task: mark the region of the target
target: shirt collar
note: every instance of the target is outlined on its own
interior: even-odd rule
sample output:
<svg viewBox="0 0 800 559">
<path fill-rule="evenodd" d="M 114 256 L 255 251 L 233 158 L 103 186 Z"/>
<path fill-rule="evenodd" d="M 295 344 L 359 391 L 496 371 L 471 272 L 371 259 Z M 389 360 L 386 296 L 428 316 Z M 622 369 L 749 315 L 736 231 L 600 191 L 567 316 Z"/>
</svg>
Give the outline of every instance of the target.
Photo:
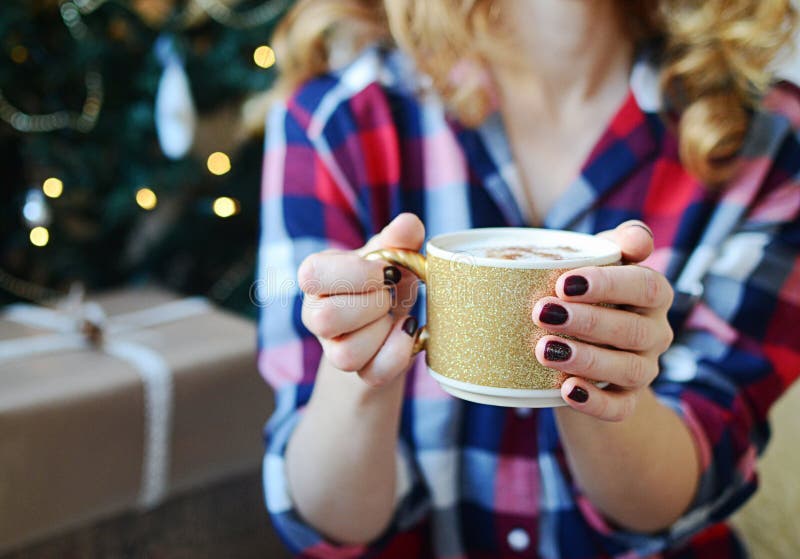
<svg viewBox="0 0 800 559">
<path fill-rule="evenodd" d="M 652 49 L 645 48 L 638 51 L 630 73 L 628 94 L 582 167 L 580 173 L 550 209 L 544 219 L 544 226 L 549 228 L 568 229 L 575 227 L 582 217 L 606 196 L 628 176 L 652 158 L 659 146 L 663 132 L 659 114 L 663 104 L 658 74 L 658 68 Z M 500 209 L 509 226 L 531 226 L 532 219 L 525 211 L 523 188 L 517 168 L 513 158 L 504 124 L 499 112 L 495 112 L 473 131 L 482 146 L 478 149 L 466 149 L 476 159 L 471 162 L 474 171 L 481 179 L 482 184 Z M 470 131 L 461 129 L 461 141 L 469 140 Z"/>
</svg>

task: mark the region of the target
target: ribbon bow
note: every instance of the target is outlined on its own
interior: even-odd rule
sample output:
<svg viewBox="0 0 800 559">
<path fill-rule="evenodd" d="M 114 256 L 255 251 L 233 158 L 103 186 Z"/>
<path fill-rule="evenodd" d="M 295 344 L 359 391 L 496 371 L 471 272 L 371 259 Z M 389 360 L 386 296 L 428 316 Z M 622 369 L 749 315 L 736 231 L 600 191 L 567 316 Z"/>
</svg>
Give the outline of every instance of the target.
<svg viewBox="0 0 800 559">
<path fill-rule="evenodd" d="M 0 364 L 33 356 L 71 350 L 99 351 L 124 361 L 131 365 L 141 377 L 144 389 L 144 426 L 145 442 L 141 480 L 138 503 L 141 508 L 148 509 L 158 505 L 166 495 L 170 459 L 169 455 L 172 419 L 173 385 L 172 372 L 163 357 L 145 345 L 118 339 L 121 333 L 139 330 L 204 314 L 212 308 L 206 299 L 195 297 L 173 301 L 143 310 L 108 317 L 100 305 L 95 302 L 85 301 L 82 293 L 72 293 L 55 309 L 26 304 L 13 304 L 0 311 L 0 318 L 50 332 L 46 334 L 0 341 Z"/>
</svg>

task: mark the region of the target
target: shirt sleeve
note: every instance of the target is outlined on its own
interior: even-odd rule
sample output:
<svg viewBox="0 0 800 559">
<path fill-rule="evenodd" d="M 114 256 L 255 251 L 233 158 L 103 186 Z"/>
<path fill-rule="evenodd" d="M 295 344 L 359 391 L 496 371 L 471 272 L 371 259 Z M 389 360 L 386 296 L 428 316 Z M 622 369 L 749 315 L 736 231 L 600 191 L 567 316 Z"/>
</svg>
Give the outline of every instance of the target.
<svg viewBox="0 0 800 559">
<path fill-rule="evenodd" d="M 424 493 L 410 453 L 401 439 L 397 451 L 398 492 L 394 518 L 388 531 L 376 542 L 363 546 L 340 546 L 329 541 L 300 517 L 293 502 L 286 476 L 285 451 L 287 443 L 310 397 L 322 353 L 320 342 L 302 325 L 301 317 L 302 294 L 296 282 L 296 270 L 306 255 L 326 249 L 354 249 L 364 244 L 373 226 L 364 226 L 358 216 L 358 177 L 365 158 L 350 147 L 350 155 L 343 155 L 342 145 L 352 146 L 347 137 L 353 123 L 343 123 L 340 115 L 335 125 L 318 127 L 314 133 L 308 131 L 317 124 L 312 113 L 291 100 L 273 107 L 268 118 L 262 185 L 262 214 L 258 272 L 253 297 L 260 308 L 259 329 L 259 370 L 275 392 L 276 408 L 265 429 L 266 451 L 263 467 L 263 481 L 267 507 L 275 527 L 289 548 L 304 557 L 330 557 L 349 558 L 366 557 L 392 550 L 402 556 L 416 556 L 415 549 L 422 544 L 421 511 Z"/>
<path fill-rule="evenodd" d="M 723 521 L 752 495 L 757 488 L 756 461 L 769 438 L 768 410 L 800 374 L 800 262 L 800 148 L 793 138 L 778 151 L 769 173 L 743 218 L 719 246 L 719 250 L 703 282 L 702 296 L 669 350 L 661 357 L 661 372 L 652 387 L 660 401 L 672 408 L 686 423 L 695 441 L 701 463 L 700 486 L 688 511 L 668 530 L 656 535 L 644 535 L 614 529 L 605 520 L 576 487 L 577 501 L 584 516 L 613 549 L 633 549 L 643 557 L 680 544 L 710 525 Z M 733 192 L 718 205 L 716 219 L 721 220 L 740 200 L 741 192 Z"/>
</svg>

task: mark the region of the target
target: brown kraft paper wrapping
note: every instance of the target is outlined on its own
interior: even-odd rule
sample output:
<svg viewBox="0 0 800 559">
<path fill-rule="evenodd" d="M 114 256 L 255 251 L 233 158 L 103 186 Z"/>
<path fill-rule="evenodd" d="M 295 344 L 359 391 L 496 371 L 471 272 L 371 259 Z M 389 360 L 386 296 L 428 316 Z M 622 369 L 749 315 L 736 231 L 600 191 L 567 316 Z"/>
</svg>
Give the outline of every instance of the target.
<svg viewBox="0 0 800 559">
<path fill-rule="evenodd" d="M 129 363 L 90 348 L 33 356 L 0 363 L 0 554 L 25 544 L 137 506 L 141 486 L 144 442 L 144 400 L 142 379 Z M 201 315 L 114 335 L 115 339 L 144 345 L 160 355 L 172 371 L 172 408 L 166 497 L 209 483 L 259 468 L 262 455 L 261 429 L 272 408 L 272 397 L 255 369 L 256 335 L 254 323 L 213 307 Z M 117 292 L 94 298 L 109 316 L 154 307 L 175 299 L 173 294 L 150 288 Z M 0 319 L 0 341 L 52 334 Z"/>
</svg>

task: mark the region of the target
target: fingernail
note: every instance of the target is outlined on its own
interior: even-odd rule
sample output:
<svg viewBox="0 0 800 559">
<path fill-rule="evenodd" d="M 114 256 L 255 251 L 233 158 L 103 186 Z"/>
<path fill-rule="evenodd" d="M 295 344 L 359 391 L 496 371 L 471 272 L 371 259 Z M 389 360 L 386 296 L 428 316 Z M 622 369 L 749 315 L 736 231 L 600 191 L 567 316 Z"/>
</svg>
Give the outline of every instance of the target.
<svg viewBox="0 0 800 559">
<path fill-rule="evenodd" d="M 577 296 L 584 295 L 588 289 L 588 281 L 585 277 L 578 275 L 571 275 L 566 278 L 564 282 L 564 293 L 568 296 Z"/>
<path fill-rule="evenodd" d="M 401 278 L 401 274 L 399 269 L 396 266 L 390 265 L 383 268 L 384 283 L 386 285 L 395 285 L 399 282 Z"/>
<path fill-rule="evenodd" d="M 580 386 L 575 386 L 572 390 L 568 395 L 570 399 L 578 403 L 584 403 L 588 400 L 589 396 L 588 392 Z"/>
<path fill-rule="evenodd" d="M 417 319 L 412 316 L 408 316 L 405 320 L 401 328 L 407 334 L 412 337 L 413 337 L 416 332 L 417 328 Z"/>
<path fill-rule="evenodd" d="M 540 313 L 539 318 L 542 323 L 553 325 L 560 325 L 565 323 L 568 317 L 567 311 L 563 306 L 553 303 L 546 303 L 543 307 Z"/>
<path fill-rule="evenodd" d="M 569 360 L 571 356 L 571 348 L 566 344 L 554 341 L 548 341 L 545 346 L 544 353 L 545 360 L 560 362 Z"/>
<path fill-rule="evenodd" d="M 647 233 L 651 238 L 652 239 L 654 238 L 654 234 L 650 228 L 644 225 L 639 223 L 636 223 L 631 225 L 638 227 L 639 227 L 647 232 Z"/>
</svg>

